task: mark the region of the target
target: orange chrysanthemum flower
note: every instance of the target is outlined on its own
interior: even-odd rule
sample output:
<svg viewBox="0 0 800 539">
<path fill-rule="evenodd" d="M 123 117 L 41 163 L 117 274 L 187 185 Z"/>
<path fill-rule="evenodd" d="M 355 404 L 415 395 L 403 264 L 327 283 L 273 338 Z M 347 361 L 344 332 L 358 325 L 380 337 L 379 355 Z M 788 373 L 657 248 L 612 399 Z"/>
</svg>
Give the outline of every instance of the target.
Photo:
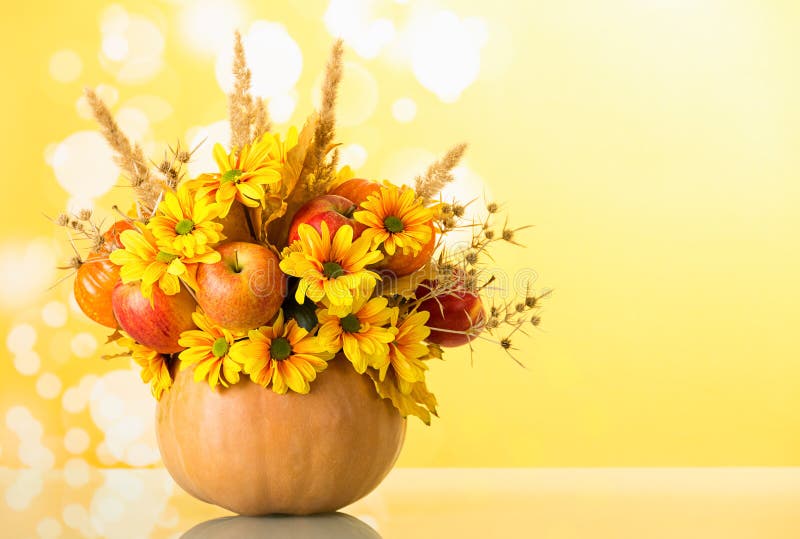
<svg viewBox="0 0 800 539">
<path fill-rule="evenodd" d="M 159 400 L 165 391 L 171 387 L 173 382 L 165 356 L 146 346 L 139 344 L 135 340 L 125 333 L 121 332 L 123 337 L 115 341 L 120 345 L 128 349 L 131 357 L 141 368 L 141 378 L 143 382 L 151 384 L 151 391 L 154 397 Z"/>
<path fill-rule="evenodd" d="M 324 302 L 330 313 L 339 316 L 345 316 L 351 312 L 355 298 L 364 294 L 368 295 L 377 281 L 379 275 L 364 268 L 381 260 L 384 256 L 378 251 L 370 249 L 370 241 L 362 237 L 353 241 L 353 229 L 348 225 L 341 226 L 332 238 L 326 223 L 321 222 L 321 234 L 311 225 L 301 224 L 298 231 L 300 239 L 283 251 L 280 267 L 284 273 L 300 278 L 295 298 L 297 302 L 302 304 L 306 297 L 315 302 Z"/>
<path fill-rule="evenodd" d="M 247 340 L 235 343 L 231 350 L 231 357 L 241 365 L 245 373 L 249 375 L 252 381 L 264 387 L 271 385 L 273 391 L 279 394 L 285 394 L 289 389 L 303 395 L 310 391 L 310 384 L 327 366 L 327 362 L 333 355 L 327 352 L 321 342 L 297 324 L 295 319 L 285 323 L 282 310 L 273 324 L 249 331 Z"/>
<path fill-rule="evenodd" d="M 148 221 L 148 226 L 156 238 L 159 245 L 189 258 L 212 251 L 214 245 L 226 238 L 222 233 L 223 225 L 215 221 L 221 210 L 221 206 L 216 203 L 209 203 L 202 198 L 196 200 L 193 192 L 184 184 L 178 188 L 176 193 L 168 192 L 158 207 L 156 215 Z"/>
<path fill-rule="evenodd" d="M 361 205 L 363 209 L 353 214 L 354 219 L 368 227 L 362 233 L 362 237 L 369 239 L 375 248 L 381 245 L 387 254 L 393 255 L 398 248 L 404 253 L 417 254 L 430 239 L 432 233 L 430 224 L 434 216 L 432 211 L 424 206 L 422 200 L 416 197 L 415 191 L 407 186 L 398 187 L 386 182 L 378 191 L 370 195 Z"/>
<path fill-rule="evenodd" d="M 342 350 L 357 372 L 363 374 L 368 366 L 378 369 L 385 368 L 389 361 L 389 345 L 394 339 L 395 328 L 386 327 L 392 317 L 393 309 L 387 308 L 388 299 L 384 297 L 377 297 L 369 300 L 365 297 L 359 297 L 353 304 L 352 313 L 342 317 L 331 314 L 328 309 L 320 309 L 317 314 L 320 326 L 318 336 L 330 352 L 335 353 Z"/>
<path fill-rule="evenodd" d="M 238 201 L 249 207 L 257 207 L 263 204 L 265 195 L 265 186 L 279 182 L 281 178 L 280 171 L 280 162 L 276 159 L 281 153 L 271 134 L 265 134 L 253 143 L 240 149 L 234 148 L 231 153 L 227 153 L 221 144 L 215 144 L 213 154 L 219 168 L 219 174 L 204 174 L 186 184 L 199 196 L 221 204 L 220 217 L 226 217 L 234 201 Z"/>
<path fill-rule="evenodd" d="M 218 384 L 227 387 L 237 383 L 240 378 L 241 365 L 230 357 L 230 351 L 235 341 L 240 335 L 220 326 L 214 325 L 203 313 L 195 312 L 191 317 L 199 329 L 184 331 L 179 340 L 179 345 L 187 348 L 178 355 L 181 362 L 181 371 L 194 365 L 194 380 L 198 382 L 207 379 L 210 387 L 215 389 Z"/>
</svg>

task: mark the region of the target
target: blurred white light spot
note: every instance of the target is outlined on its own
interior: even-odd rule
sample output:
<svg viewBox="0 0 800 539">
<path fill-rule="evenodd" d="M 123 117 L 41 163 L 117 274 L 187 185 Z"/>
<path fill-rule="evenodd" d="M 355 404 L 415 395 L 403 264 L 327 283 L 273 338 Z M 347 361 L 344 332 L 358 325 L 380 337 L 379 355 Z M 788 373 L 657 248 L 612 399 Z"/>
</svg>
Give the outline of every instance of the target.
<svg viewBox="0 0 800 539">
<path fill-rule="evenodd" d="M 26 376 L 30 376 L 34 375 L 38 372 L 41 365 L 41 359 L 38 353 L 32 350 L 17 353 L 14 357 L 14 367 L 19 373 Z"/>
<path fill-rule="evenodd" d="M 42 445 L 40 441 L 25 440 L 19 445 L 18 454 L 19 460 L 27 467 L 38 469 L 52 469 L 55 463 L 55 457 L 52 451 Z"/>
<path fill-rule="evenodd" d="M 331 0 L 324 16 L 325 25 L 331 35 L 345 40 L 360 57 L 370 59 L 376 57 L 386 45 L 395 38 L 395 27 L 391 20 L 384 18 L 374 18 L 373 8 L 374 0 Z"/>
<path fill-rule="evenodd" d="M 51 517 L 47 517 L 39 521 L 36 527 L 37 534 L 40 539 L 58 539 L 62 533 L 62 527 L 58 520 Z"/>
<path fill-rule="evenodd" d="M 129 47 L 127 39 L 123 35 L 117 34 L 108 34 L 103 39 L 101 47 L 103 52 L 110 60 L 119 61 L 123 60 L 127 56 Z"/>
<path fill-rule="evenodd" d="M 51 77 L 55 80 L 62 83 L 68 83 L 77 79 L 80 75 L 83 68 L 83 64 L 79 55 L 75 52 L 71 50 L 62 50 L 53 54 L 50 59 L 49 70 Z"/>
<path fill-rule="evenodd" d="M 69 527 L 74 529 L 81 530 L 88 527 L 89 523 L 89 517 L 88 512 L 85 507 L 84 507 L 79 504 L 69 504 L 64 507 L 62 514 L 64 523 Z"/>
<path fill-rule="evenodd" d="M 401 98 L 392 103 L 392 114 L 397 121 L 403 123 L 409 123 L 415 118 L 417 111 L 417 106 L 415 101 L 409 98 Z"/>
<path fill-rule="evenodd" d="M 51 164 L 58 182 L 71 195 L 89 198 L 95 198 L 106 193 L 116 182 L 119 175 L 119 170 L 113 159 L 113 153 L 103 137 L 97 131 L 79 131 L 71 135 L 59 144 L 54 153 Z"/>
<path fill-rule="evenodd" d="M 73 458 L 66 461 L 63 472 L 65 481 L 68 485 L 74 488 L 78 488 L 87 484 L 90 478 L 90 466 L 84 459 L 78 458 Z"/>
<path fill-rule="evenodd" d="M 164 38 L 159 28 L 150 20 L 142 16 L 126 14 L 126 17 L 119 17 L 112 24 L 104 19 L 101 23 L 101 28 L 103 33 L 100 60 L 105 69 L 115 75 L 120 82 L 129 83 L 141 83 L 147 81 L 160 71 L 163 64 Z"/>
<path fill-rule="evenodd" d="M 95 453 L 100 463 L 106 466 L 112 466 L 118 463 L 119 461 L 110 451 L 107 444 L 105 442 L 101 442 L 95 449 Z"/>
<path fill-rule="evenodd" d="M 301 74 L 303 61 L 301 49 L 282 24 L 259 20 L 252 24 L 248 33 L 242 36 L 245 54 L 252 72 L 252 94 L 262 97 L 270 97 L 289 94 L 297 82 Z M 234 78 L 232 73 L 233 51 L 230 44 L 217 56 L 216 67 L 216 76 L 219 84 L 227 94 L 233 87 Z"/>
<path fill-rule="evenodd" d="M 101 15 L 100 20 L 101 31 L 105 34 L 121 33 L 125 31 L 129 21 L 129 16 L 124 7 L 118 4 L 112 4 L 105 9 Z"/>
<path fill-rule="evenodd" d="M 356 144 L 349 144 L 344 146 L 340 147 L 339 162 L 341 166 L 348 165 L 353 169 L 358 171 L 366 162 L 368 154 L 366 150 L 363 146 Z"/>
<path fill-rule="evenodd" d="M 152 418 L 155 411 L 155 402 L 140 380 L 136 372 L 132 370 L 116 370 L 106 374 L 98 380 L 92 391 L 90 399 L 90 410 L 92 419 L 105 434 L 104 443 L 108 451 L 114 458 L 127 464 L 143 466 L 155 463 L 159 459 Z M 151 453 L 142 459 L 141 443 L 152 449 Z"/>
<path fill-rule="evenodd" d="M 124 107 L 119 110 L 116 115 L 116 119 L 123 132 L 132 140 L 140 140 L 145 136 L 149 128 L 149 120 L 145 113 L 135 108 L 129 107 Z"/>
<path fill-rule="evenodd" d="M 5 493 L 5 500 L 8 507 L 15 511 L 23 511 L 28 508 L 33 500 L 41 493 L 44 482 L 42 472 L 38 470 L 20 470 L 14 473 L 15 480 L 7 489 Z"/>
<path fill-rule="evenodd" d="M 24 243 L 20 242 L 13 242 L 0 246 L 0 307 L 12 308 L 29 304 L 31 298 L 39 295 L 56 281 L 57 248 L 53 240 L 41 238 Z"/>
<path fill-rule="evenodd" d="M 413 184 L 413 179 L 418 175 L 424 172 L 430 164 L 436 160 L 438 156 L 427 150 L 419 148 L 407 148 L 399 150 L 395 153 L 386 161 L 381 169 L 380 177 L 385 178 L 396 184 L 400 185 L 404 184 L 409 185 Z"/>
<path fill-rule="evenodd" d="M 62 387 L 62 383 L 59 377 L 52 373 L 43 373 L 38 379 L 36 385 L 36 391 L 42 398 L 49 399 L 54 399 L 60 394 Z"/>
<path fill-rule="evenodd" d="M 227 148 L 230 140 L 230 126 L 228 120 L 220 120 L 209 125 L 192 128 L 187 131 L 186 138 L 189 142 L 188 146 L 193 149 L 198 148 L 192 159 L 187 166 L 189 174 L 193 177 L 203 173 L 218 172 L 218 167 L 213 157 L 212 149 L 217 142 Z"/>
<path fill-rule="evenodd" d="M 67 308 L 65 304 L 59 301 L 51 301 L 43 306 L 41 314 L 43 322 L 50 327 L 56 328 L 61 327 L 66 323 L 68 314 Z"/>
<path fill-rule="evenodd" d="M 18 353 L 30 351 L 36 343 L 37 335 L 35 328 L 29 324 L 17 324 L 11 328 L 6 339 L 6 347 L 13 353 Z"/>
<path fill-rule="evenodd" d="M 196 0 L 187 3 L 179 16 L 179 24 L 185 41 L 192 47 L 201 52 L 214 53 L 231 47 L 230 38 L 235 30 L 242 25 L 245 19 L 240 6 L 236 3 L 229 0 Z"/>
<path fill-rule="evenodd" d="M 434 93 L 444 102 L 455 102 L 464 90 L 476 80 L 480 69 L 480 48 L 486 40 L 486 34 L 481 34 L 481 27 L 485 32 L 485 24 L 475 19 L 461 19 L 450 11 L 440 11 L 436 15 L 417 18 L 410 26 L 411 61 L 414 74 L 423 86 Z"/>
<path fill-rule="evenodd" d="M 64 440 L 64 445 L 67 451 L 72 454 L 80 454 L 84 452 L 88 449 L 90 442 L 90 438 L 88 434 L 84 429 L 78 428 L 72 428 L 67 431 Z"/>
<path fill-rule="evenodd" d="M 144 113 L 149 121 L 153 123 L 161 122 L 169 117 L 173 114 L 173 107 L 163 98 L 153 95 L 140 95 L 127 100 L 123 105 L 124 108 L 131 108 L 136 109 Z"/>
<path fill-rule="evenodd" d="M 85 358 L 91 357 L 97 349 L 98 344 L 96 338 L 90 333 L 83 332 L 75 335 L 71 341 L 70 347 L 73 353 L 78 357 Z"/>
<path fill-rule="evenodd" d="M 268 104 L 268 112 L 273 122 L 280 124 L 285 123 L 291 118 L 296 106 L 296 100 L 291 94 L 283 94 L 270 97 Z"/>
<path fill-rule="evenodd" d="M 75 414 L 84 410 L 88 403 L 92 389 L 99 378 L 94 375 L 86 375 L 81 380 L 78 386 L 72 387 L 66 390 L 62 397 L 62 406 L 67 412 Z"/>
<path fill-rule="evenodd" d="M 10 430 L 16 434 L 20 441 L 35 441 L 40 440 L 43 434 L 43 429 L 41 423 L 35 419 L 29 410 L 25 406 L 17 405 L 10 408 L 6 414 L 6 425 Z"/>
<path fill-rule="evenodd" d="M 378 101 L 378 85 L 374 78 L 367 69 L 355 62 L 345 62 L 336 110 L 338 123 L 343 127 L 351 127 L 365 122 L 375 111 Z M 321 88 L 323 81 L 323 77 L 319 76 L 314 87 L 313 98 L 314 105 L 319 109 L 321 101 Z"/>
</svg>

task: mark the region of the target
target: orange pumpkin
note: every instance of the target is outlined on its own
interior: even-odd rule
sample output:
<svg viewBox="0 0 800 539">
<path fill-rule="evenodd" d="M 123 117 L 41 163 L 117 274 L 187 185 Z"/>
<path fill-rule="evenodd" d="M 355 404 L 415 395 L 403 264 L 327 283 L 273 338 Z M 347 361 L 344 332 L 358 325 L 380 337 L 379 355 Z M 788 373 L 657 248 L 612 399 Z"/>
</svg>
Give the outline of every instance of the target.
<svg viewBox="0 0 800 539">
<path fill-rule="evenodd" d="M 368 196 L 378 191 L 381 187 L 381 183 L 365 179 L 355 178 L 346 181 L 333 188 L 328 194 L 338 195 L 351 200 L 354 204 L 358 205 L 366 200 Z"/>
<path fill-rule="evenodd" d="M 74 286 L 74 296 L 79 307 L 92 320 L 104 326 L 114 329 L 118 327 L 111 305 L 111 294 L 114 288 L 119 281 L 120 268 L 111 262 L 108 255 L 114 250 L 120 247 L 119 236 L 122 231 L 133 228 L 128 221 L 117 221 L 104 233 L 102 242 L 99 248 L 90 254 L 77 270 Z"/>
<path fill-rule="evenodd" d="M 292 393 L 279 395 L 246 379 L 227 389 L 213 390 L 205 383 L 194 382 L 191 369 L 177 373 L 173 386 L 158 402 L 156 427 L 159 445 L 164 464 L 177 483 L 192 496 L 243 515 L 263 515 L 277 513 L 301 515 L 334 511 L 359 499 L 375 488 L 391 469 L 402 447 L 406 423 L 389 401 L 380 399 L 370 379 L 357 373 L 346 359 L 337 356 L 318 377 L 307 395 Z"/>
</svg>

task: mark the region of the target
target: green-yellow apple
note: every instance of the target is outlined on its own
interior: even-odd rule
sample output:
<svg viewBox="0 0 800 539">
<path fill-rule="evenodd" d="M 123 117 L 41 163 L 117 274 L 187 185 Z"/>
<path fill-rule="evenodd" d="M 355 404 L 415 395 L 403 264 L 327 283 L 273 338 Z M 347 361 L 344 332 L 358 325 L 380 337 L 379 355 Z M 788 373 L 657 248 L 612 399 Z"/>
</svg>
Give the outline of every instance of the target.
<svg viewBox="0 0 800 539">
<path fill-rule="evenodd" d="M 197 299 L 200 306 L 208 317 L 217 324 L 232 330 L 244 330 L 253 329 L 263 325 L 270 321 L 278 311 L 286 293 L 286 277 L 280 269 L 278 257 L 268 248 L 260 244 L 245 242 L 226 242 L 215 248 L 221 255 L 221 260 L 214 264 L 200 264 L 196 277 L 198 286 Z"/>
<path fill-rule="evenodd" d="M 153 288 L 152 302 L 142 295 L 139 282 L 120 283 L 115 286 L 112 295 L 112 309 L 121 329 L 130 335 L 136 341 L 160 353 L 167 354 L 179 352 L 183 349 L 178 343 L 181 332 L 196 328 L 191 316 L 196 306 L 196 302 L 190 293 L 182 287 L 180 293 L 173 295 L 166 295 L 157 284 Z"/>
</svg>

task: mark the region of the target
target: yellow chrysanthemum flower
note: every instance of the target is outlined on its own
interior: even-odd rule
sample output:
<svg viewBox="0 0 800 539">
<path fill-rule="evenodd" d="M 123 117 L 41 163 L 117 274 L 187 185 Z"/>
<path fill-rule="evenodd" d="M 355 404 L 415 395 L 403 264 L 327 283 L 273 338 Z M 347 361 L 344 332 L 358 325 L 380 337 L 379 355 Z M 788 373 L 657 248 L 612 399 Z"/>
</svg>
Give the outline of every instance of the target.
<svg viewBox="0 0 800 539">
<path fill-rule="evenodd" d="M 178 188 L 176 194 L 168 191 L 158 207 L 157 214 L 148 222 L 148 226 L 157 240 L 158 245 L 189 258 L 212 251 L 214 245 L 226 238 L 222 233 L 223 225 L 215 221 L 222 209 L 218 203 L 208 203 L 206 199 L 195 199 L 195 193 L 184 183 Z"/>
<path fill-rule="evenodd" d="M 320 326 L 318 336 L 328 350 L 333 353 L 343 350 L 344 354 L 353 365 L 356 371 L 363 375 L 368 366 L 378 369 L 385 368 L 389 363 L 389 352 L 388 343 L 393 341 L 396 328 L 385 327 L 392 317 L 393 309 L 387 308 L 388 299 L 384 297 L 376 297 L 367 301 L 367 297 L 363 296 L 356 299 L 353 304 L 352 313 L 342 317 L 331 314 L 328 309 L 320 309 L 317 314 Z"/>
<path fill-rule="evenodd" d="M 172 295 L 179 293 L 181 280 L 191 287 L 196 289 L 195 275 L 197 263 L 215 263 L 221 259 L 219 253 L 212 251 L 190 258 L 184 257 L 172 249 L 159 246 L 153 233 L 141 223 L 136 223 L 136 229 L 126 230 L 120 234 L 120 241 L 123 247 L 110 253 L 109 258 L 115 264 L 121 266 L 120 276 L 123 283 L 141 281 L 141 291 L 144 296 L 151 300 L 153 287 L 156 283 L 165 294 Z"/>
<path fill-rule="evenodd" d="M 178 355 L 181 362 L 180 370 L 194 366 L 194 380 L 198 382 L 207 379 L 210 387 L 215 389 L 218 384 L 227 387 L 237 383 L 240 378 L 241 365 L 230 357 L 230 352 L 235 340 L 242 336 L 225 328 L 215 325 L 203 314 L 196 311 L 191 317 L 199 329 L 184 331 L 179 340 L 179 345 L 187 348 Z"/>
<path fill-rule="evenodd" d="M 425 380 L 425 371 L 429 368 L 421 359 L 428 356 L 429 350 L 427 345 L 422 342 L 430 335 L 430 329 L 425 325 L 431 314 L 426 311 L 418 311 L 405 317 L 398 326 L 398 310 L 393 309 L 391 323 L 396 329 L 396 334 L 393 342 L 389 343 L 389 355 L 388 360 L 379 370 L 379 380 L 383 382 L 390 367 L 395 374 L 399 391 L 406 395 L 410 394 L 415 384 Z"/>
<path fill-rule="evenodd" d="M 351 312 L 354 300 L 358 295 L 369 294 L 377 281 L 379 275 L 364 268 L 381 260 L 384 256 L 378 251 L 370 249 L 370 240 L 361 237 L 353 241 L 353 229 L 348 225 L 340 226 L 332 239 L 326 223 L 321 222 L 321 234 L 312 226 L 305 224 L 300 225 L 298 232 L 300 239 L 283 251 L 280 267 L 284 273 L 300 278 L 295 298 L 301 305 L 306 297 L 315 302 L 324 301 L 330 313 L 339 316 L 345 316 Z"/>
<path fill-rule="evenodd" d="M 220 217 L 226 217 L 235 199 L 248 207 L 257 207 L 263 204 L 265 193 L 265 186 L 279 182 L 281 178 L 280 171 L 280 162 L 275 157 L 280 154 L 272 134 L 265 134 L 253 143 L 227 153 L 221 144 L 215 144 L 213 154 L 219 168 L 219 174 L 205 174 L 187 183 L 190 189 L 195 190 L 199 198 L 207 198 L 221 204 Z"/>
<path fill-rule="evenodd" d="M 286 324 L 282 310 L 273 324 L 249 331 L 247 340 L 234 343 L 230 353 L 232 358 L 243 366 L 244 372 L 249 375 L 252 381 L 264 387 L 271 385 L 274 392 L 284 394 L 290 389 L 302 395 L 310 391 L 310 382 L 315 380 L 317 373 L 322 372 L 327 366 L 327 362 L 333 355 L 327 352 L 321 342 L 292 320 Z"/>
<path fill-rule="evenodd" d="M 377 192 L 370 195 L 361 205 L 363 209 L 354 213 L 352 218 L 368 227 L 362 233 L 362 237 L 369 239 L 376 248 L 382 244 L 386 254 L 393 255 L 399 247 L 404 253 L 417 254 L 430 239 L 431 233 L 430 224 L 434 216 L 432 211 L 424 206 L 422 200 L 416 197 L 415 191 L 407 186 L 398 187 L 386 182 Z"/>
<path fill-rule="evenodd" d="M 124 332 L 121 332 L 123 337 L 115 341 L 120 345 L 128 349 L 133 360 L 142 367 L 141 374 L 142 381 L 151 385 L 151 391 L 154 397 L 159 401 L 165 390 L 166 392 L 172 385 L 173 380 L 170 374 L 169 367 L 165 356 L 145 346 L 138 343 Z"/>
</svg>

